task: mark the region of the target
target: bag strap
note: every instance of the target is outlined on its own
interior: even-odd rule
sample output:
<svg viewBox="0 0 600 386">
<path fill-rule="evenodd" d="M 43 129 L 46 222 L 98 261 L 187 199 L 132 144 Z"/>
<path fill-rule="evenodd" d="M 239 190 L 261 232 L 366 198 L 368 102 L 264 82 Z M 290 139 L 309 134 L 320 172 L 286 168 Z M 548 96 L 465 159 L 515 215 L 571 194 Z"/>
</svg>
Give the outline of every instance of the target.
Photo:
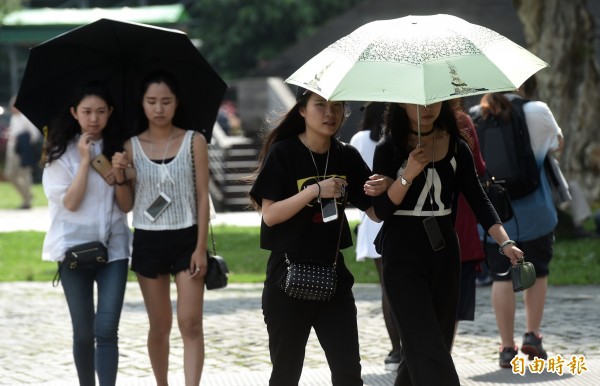
<svg viewBox="0 0 600 386">
<path fill-rule="evenodd" d="M 194 149 L 194 137 L 196 133 L 194 131 L 191 136 L 190 145 L 190 149 L 192 164 L 193 188 L 194 186 L 194 199 L 195 207 L 194 216 L 197 217 L 197 194 L 195 162 Z M 213 230 L 212 223 L 209 218 L 209 228 L 212 246 L 213 255 L 216 255 L 216 245 Z"/>
<path fill-rule="evenodd" d="M 339 219 L 340 223 L 339 229 L 338 238 L 335 255 L 334 259 L 333 266 L 336 267 L 340 249 L 341 238 L 343 229 L 345 213 L 345 209 L 347 202 L 347 191 L 344 196 L 344 198 L 342 202 L 342 210 L 343 216 Z"/>
</svg>

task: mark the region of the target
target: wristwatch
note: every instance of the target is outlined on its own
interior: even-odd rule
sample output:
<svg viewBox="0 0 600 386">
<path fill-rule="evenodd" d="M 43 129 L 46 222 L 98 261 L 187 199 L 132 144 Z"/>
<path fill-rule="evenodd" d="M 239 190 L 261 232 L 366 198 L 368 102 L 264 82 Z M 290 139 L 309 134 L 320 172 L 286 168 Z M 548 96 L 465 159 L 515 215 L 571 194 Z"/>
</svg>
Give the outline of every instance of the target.
<svg viewBox="0 0 600 386">
<path fill-rule="evenodd" d="M 407 180 L 401 175 L 398 177 L 400 177 L 400 181 L 403 186 L 407 186 L 407 187 L 411 185 L 412 183 Z"/>
</svg>

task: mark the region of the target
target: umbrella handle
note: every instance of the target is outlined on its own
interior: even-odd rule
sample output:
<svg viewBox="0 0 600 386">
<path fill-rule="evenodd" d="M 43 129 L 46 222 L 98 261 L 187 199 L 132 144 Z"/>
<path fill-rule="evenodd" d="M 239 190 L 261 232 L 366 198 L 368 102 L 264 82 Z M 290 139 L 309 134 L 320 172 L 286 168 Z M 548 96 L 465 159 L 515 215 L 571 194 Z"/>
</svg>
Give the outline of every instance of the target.
<svg viewBox="0 0 600 386">
<path fill-rule="evenodd" d="M 421 132 L 420 127 L 421 129 L 421 124 L 419 108 L 420 107 L 418 103 L 417 106 L 417 120 L 418 126 L 417 130 L 418 134 L 418 147 L 422 146 L 421 145 Z"/>
</svg>

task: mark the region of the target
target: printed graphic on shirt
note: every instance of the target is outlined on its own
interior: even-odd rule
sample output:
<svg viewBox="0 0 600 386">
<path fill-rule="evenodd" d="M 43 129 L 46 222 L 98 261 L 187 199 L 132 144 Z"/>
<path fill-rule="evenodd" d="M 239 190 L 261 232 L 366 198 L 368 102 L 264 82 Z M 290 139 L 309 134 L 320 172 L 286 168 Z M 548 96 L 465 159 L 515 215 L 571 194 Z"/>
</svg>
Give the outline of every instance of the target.
<svg viewBox="0 0 600 386">
<path fill-rule="evenodd" d="M 441 196 L 442 190 L 442 182 L 437 168 L 427 167 L 423 170 L 421 177 L 425 176 L 425 183 L 415 201 L 413 209 L 409 210 L 403 209 L 396 210 L 395 214 L 400 215 L 423 216 L 438 215 L 447 215 L 451 209 L 445 206 Z M 406 160 L 398 171 L 397 174 L 397 178 L 404 173 L 406 166 Z M 456 162 L 454 158 L 451 161 L 451 165 L 454 171 L 456 171 Z"/>
<path fill-rule="evenodd" d="M 298 179 L 297 182 L 298 192 L 299 192 L 309 187 L 314 184 L 318 181 L 320 182 L 326 179 L 333 178 L 338 178 L 342 179 L 346 181 L 347 177 L 344 175 L 331 174 L 323 177 L 312 176 L 305 178 Z M 319 209 L 320 208 L 317 197 L 310 202 L 309 202 L 307 206 L 312 208 L 316 205 Z M 337 199 L 337 205 L 340 206 L 342 205 L 342 197 L 339 198 L 341 199 Z"/>
</svg>

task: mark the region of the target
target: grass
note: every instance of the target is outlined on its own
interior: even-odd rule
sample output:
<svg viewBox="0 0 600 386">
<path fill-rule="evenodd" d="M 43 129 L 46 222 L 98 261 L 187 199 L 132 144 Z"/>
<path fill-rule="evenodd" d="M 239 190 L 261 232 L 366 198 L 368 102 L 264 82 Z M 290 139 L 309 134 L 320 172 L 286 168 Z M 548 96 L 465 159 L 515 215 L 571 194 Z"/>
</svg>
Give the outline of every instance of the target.
<svg viewBox="0 0 600 386">
<path fill-rule="evenodd" d="M 51 281 L 56 270 L 56 264 L 48 262 L 41 261 L 41 252 L 44 236 L 44 232 L 26 231 L 0 233 L 0 282 L 13 281 Z M 229 281 L 240 283 L 255 283 L 263 281 L 269 252 L 259 248 L 259 227 L 245 227 L 220 225 L 213 227 L 217 246 L 217 252 L 226 259 L 231 272 Z M 550 267 L 549 282 L 554 285 L 573 285 L 600 284 L 600 238 L 590 239 L 573 239 L 559 233 L 554 248 L 554 257 Z M 355 277 L 356 283 L 378 283 L 378 278 L 372 262 L 356 262 L 354 246 L 343 251 L 347 265 Z M 0 183 L 0 209 L 14 208 L 20 204 L 18 195 L 8 183 Z M 45 206 L 46 201 L 40 185 L 34 185 L 35 206 Z M 593 229 L 593 224 L 590 219 L 585 225 L 587 229 Z M 130 280 L 134 280 L 134 275 L 130 273 Z"/>
<path fill-rule="evenodd" d="M 14 232 L 0 233 L 0 282 L 15 281 L 51 281 L 56 271 L 56 263 L 41 261 L 41 251 L 45 232 L 29 231 L 18 231 Z M 264 281 L 266 266 L 269 252 L 258 248 L 260 227 L 243 227 L 223 225 L 213 226 L 216 242 L 217 252 L 226 259 L 230 270 L 230 281 L 241 283 L 255 283 Z M 367 282 L 376 283 L 378 279 L 373 264 L 356 262 L 354 248 L 348 248 L 344 252 L 346 262 L 356 277 L 358 282 Z M 134 275 L 130 273 L 130 280 L 134 279 Z"/>
<path fill-rule="evenodd" d="M 14 209 L 18 207 L 22 204 L 20 196 L 14 187 L 10 183 L 6 182 L 0 182 L 0 209 Z M 33 184 L 32 189 L 33 199 L 32 206 L 36 207 L 40 207 L 47 206 L 47 200 L 45 195 L 41 184 Z"/>
<path fill-rule="evenodd" d="M 22 231 L 17 232 L 0 233 L 0 282 L 13 281 L 52 281 L 56 268 L 56 264 L 41 261 L 41 249 L 44 236 L 44 232 Z M 259 248 L 259 227 L 242 227 L 221 225 L 214 227 L 218 253 L 225 257 L 231 272 L 229 281 L 240 283 L 255 283 L 263 281 L 268 256 L 268 252 Z M 555 285 L 584 284 L 600 284 L 600 238 L 579 240 L 571 239 L 556 241 L 554 248 L 554 256 L 551 266 L 550 283 Z M 350 247 L 343 251 L 346 263 L 355 277 L 357 283 L 377 283 L 378 279 L 373 264 L 369 262 L 356 262 L 354 248 Z M 129 279 L 134 280 L 133 273 Z"/>
</svg>

